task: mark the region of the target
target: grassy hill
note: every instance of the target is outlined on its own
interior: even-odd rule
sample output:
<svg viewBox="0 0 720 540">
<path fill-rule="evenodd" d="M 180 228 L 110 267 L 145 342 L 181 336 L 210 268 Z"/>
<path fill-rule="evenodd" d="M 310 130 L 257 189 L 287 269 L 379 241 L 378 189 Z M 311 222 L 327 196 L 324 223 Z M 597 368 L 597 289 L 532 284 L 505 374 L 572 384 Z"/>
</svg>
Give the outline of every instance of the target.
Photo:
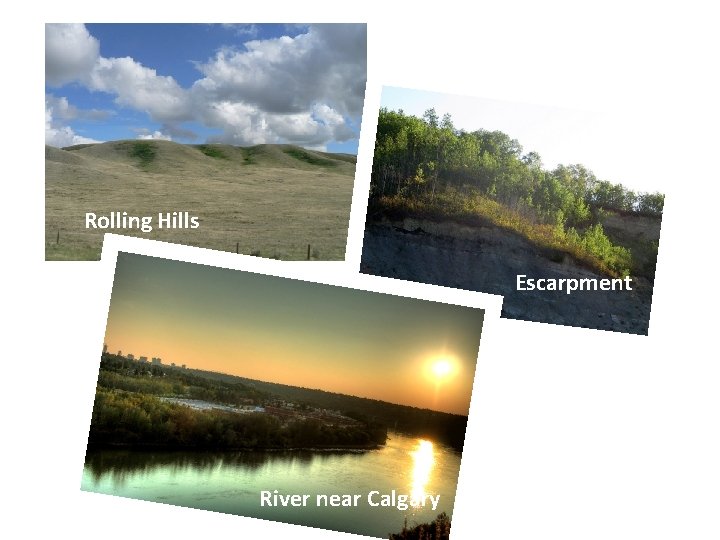
<svg viewBox="0 0 720 540">
<path fill-rule="evenodd" d="M 111 232 L 234 252 L 239 244 L 240 253 L 283 259 L 306 259 L 308 243 L 314 259 L 339 260 L 344 258 L 356 156 L 312 151 L 292 145 L 259 145 L 246 148 L 220 144 L 184 145 L 167 141 L 127 140 L 88 145 L 78 145 L 62 149 L 46 146 L 46 232 L 45 251 L 47 260 L 99 260 L 104 232 Z M 154 231 L 145 234 L 136 229 L 117 230 L 85 229 L 85 213 L 92 212 L 99 216 L 124 211 L 133 216 L 153 216 Z M 196 229 L 157 229 L 157 213 L 185 211 L 199 218 L 200 227 Z"/>
</svg>

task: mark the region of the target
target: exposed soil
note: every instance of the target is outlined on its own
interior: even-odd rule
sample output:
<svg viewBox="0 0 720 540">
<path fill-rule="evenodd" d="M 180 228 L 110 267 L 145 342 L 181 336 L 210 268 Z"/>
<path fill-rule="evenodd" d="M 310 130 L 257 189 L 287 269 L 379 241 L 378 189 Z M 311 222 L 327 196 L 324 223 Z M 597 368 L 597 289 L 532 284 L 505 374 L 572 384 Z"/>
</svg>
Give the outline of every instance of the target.
<svg viewBox="0 0 720 540">
<path fill-rule="evenodd" d="M 530 278 L 608 278 L 581 265 L 569 256 L 538 248 L 519 235 L 496 227 L 472 227 L 455 224 L 406 219 L 367 224 L 360 270 L 365 273 L 500 295 L 504 296 L 502 317 L 531 321 L 647 335 L 653 286 L 645 279 L 632 276 L 632 291 L 575 291 L 568 295 L 566 291 L 517 291 L 517 275 L 523 274 Z"/>
</svg>

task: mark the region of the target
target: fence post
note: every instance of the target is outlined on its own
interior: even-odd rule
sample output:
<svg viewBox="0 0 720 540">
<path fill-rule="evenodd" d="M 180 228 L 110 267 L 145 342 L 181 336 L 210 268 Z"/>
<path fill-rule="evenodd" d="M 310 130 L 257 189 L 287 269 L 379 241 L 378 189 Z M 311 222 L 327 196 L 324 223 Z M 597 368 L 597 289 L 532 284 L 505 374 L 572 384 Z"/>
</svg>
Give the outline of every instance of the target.
<svg viewBox="0 0 720 540">
<path fill-rule="evenodd" d="M 311 246 L 312 245 L 308 244 L 307 251 L 307 258 L 308 262 L 310 260 L 311 252 Z"/>
<path fill-rule="evenodd" d="M 236 254 L 239 254 L 239 242 L 237 242 L 236 245 Z"/>
<path fill-rule="evenodd" d="M 58 229 L 57 234 L 56 240 L 56 244 L 59 244 L 60 234 L 60 229 Z"/>
</svg>

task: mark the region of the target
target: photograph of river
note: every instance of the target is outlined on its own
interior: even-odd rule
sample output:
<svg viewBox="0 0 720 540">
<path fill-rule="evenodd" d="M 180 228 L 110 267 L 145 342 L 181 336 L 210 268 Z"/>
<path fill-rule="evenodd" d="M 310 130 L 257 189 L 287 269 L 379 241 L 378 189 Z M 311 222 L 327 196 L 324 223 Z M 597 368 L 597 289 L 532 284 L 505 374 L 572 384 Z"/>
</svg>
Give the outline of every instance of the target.
<svg viewBox="0 0 720 540">
<path fill-rule="evenodd" d="M 82 482 L 82 490 L 190 507 L 386 538 L 390 531 L 400 531 L 407 517 L 408 524 L 432 521 L 442 511 L 451 516 L 460 462 L 460 454 L 447 446 L 391 432 L 385 446 L 377 450 L 358 452 L 285 451 L 281 452 L 232 452 L 216 453 L 109 450 L 88 454 Z M 383 494 L 391 494 L 392 490 L 405 494 L 442 494 L 435 510 L 430 504 L 399 510 L 396 506 L 374 507 L 368 503 L 367 494 L 377 491 L 371 502 L 379 503 Z M 263 507 L 258 504 L 260 491 L 275 489 L 284 494 L 310 494 L 312 503 L 305 507 Z M 352 494 L 362 494 L 357 507 L 318 507 L 315 503 L 318 494 L 345 494 L 350 485 Z"/>
<path fill-rule="evenodd" d="M 484 312 L 480 309 L 119 252 L 99 370 L 81 490 L 383 538 L 422 534 L 430 528 L 446 539 L 450 529 Z"/>
</svg>

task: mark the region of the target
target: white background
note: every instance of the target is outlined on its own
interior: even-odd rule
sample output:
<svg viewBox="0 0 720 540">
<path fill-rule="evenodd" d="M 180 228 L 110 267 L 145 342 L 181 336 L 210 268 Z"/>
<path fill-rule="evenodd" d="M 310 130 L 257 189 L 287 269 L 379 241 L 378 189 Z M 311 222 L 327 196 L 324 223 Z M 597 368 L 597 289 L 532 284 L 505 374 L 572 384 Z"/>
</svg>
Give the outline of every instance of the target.
<svg viewBox="0 0 720 540">
<path fill-rule="evenodd" d="M 343 534 L 81 492 L 79 486 L 111 282 L 101 263 L 45 263 L 43 259 L 44 171 L 42 151 L 45 22 L 340 22 L 368 22 L 368 82 L 348 255 L 350 271 L 358 266 L 378 104 L 383 84 L 547 105 L 610 111 L 620 119 L 618 140 L 607 140 L 607 153 L 630 144 L 636 147 L 634 170 L 667 195 L 649 337 L 497 319 L 497 309 L 489 311 L 483 335 L 453 525 L 452 539 L 720 538 L 720 356 L 717 351 L 716 230 L 718 191 L 718 19 L 707 2 L 648 3 L 514 2 L 383 2 L 377 7 L 342 7 L 339 2 L 204 2 L 199 3 L 137 2 L 62 2 L 41 9 L 28 2 L 13 4 L 14 16 L 7 11 L 2 38 L 3 99 L 2 264 L 3 347 L 2 436 L 3 537 L 145 538 L 253 538 L 257 537 L 338 538 Z M 343 271 L 337 264 L 318 273 Z"/>
</svg>

